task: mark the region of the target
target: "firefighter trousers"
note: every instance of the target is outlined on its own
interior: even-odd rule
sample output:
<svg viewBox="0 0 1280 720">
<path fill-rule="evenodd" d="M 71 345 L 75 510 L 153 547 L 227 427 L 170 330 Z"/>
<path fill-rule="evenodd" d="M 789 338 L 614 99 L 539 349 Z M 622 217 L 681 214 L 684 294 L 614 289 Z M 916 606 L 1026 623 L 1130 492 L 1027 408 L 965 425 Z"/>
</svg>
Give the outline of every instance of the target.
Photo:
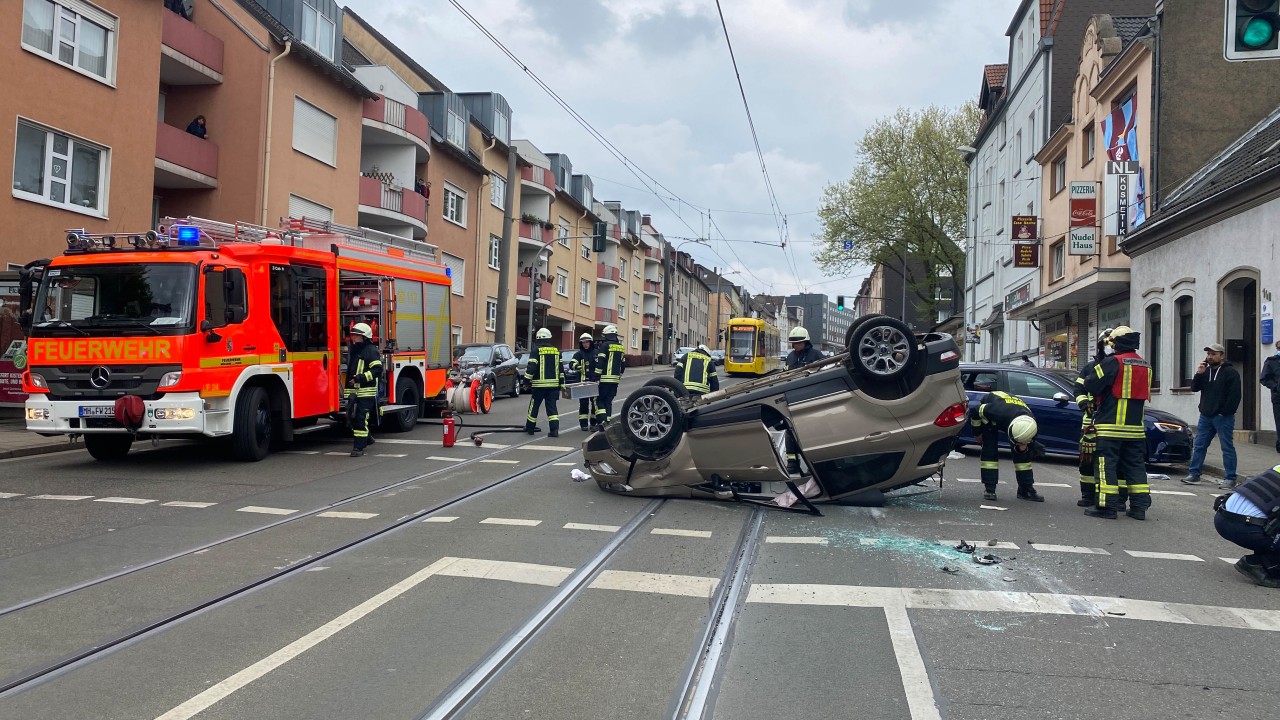
<svg viewBox="0 0 1280 720">
<path fill-rule="evenodd" d="M 1124 503 L 1121 493 L 1121 484 L 1127 485 L 1127 496 L 1130 508 L 1134 510 L 1145 510 L 1151 506 L 1150 488 L 1146 478 L 1145 460 L 1146 438 L 1124 439 L 1099 436 L 1097 440 L 1096 478 L 1098 495 L 1097 500 L 1098 506 L 1121 510 Z"/>
<path fill-rule="evenodd" d="M 376 405 L 376 397 L 356 397 L 351 402 L 351 409 L 350 424 L 354 438 L 353 450 L 362 452 L 371 442 L 369 423 Z"/>
<path fill-rule="evenodd" d="M 1081 498 L 1090 504 L 1097 504 L 1098 492 L 1096 475 L 1097 455 L 1097 439 L 1096 430 L 1090 426 L 1084 429 L 1080 443 L 1079 467 L 1078 467 Z M 1128 488 L 1126 479 L 1122 477 L 1117 477 L 1120 503 L 1122 507 L 1128 502 Z"/>
<path fill-rule="evenodd" d="M 612 404 L 617 394 L 618 388 L 618 382 L 607 382 L 603 381 L 599 383 L 598 396 L 596 400 L 596 424 L 603 425 L 612 417 Z"/>
<path fill-rule="evenodd" d="M 542 405 L 545 403 L 550 432 L 558 432 L 559 428 L 558 401 L 560 391 L 558 387 L 540 388 L 534 387 L 532 393 L 524 430 L 531 433 L 536 429 L 538 416 Z"/>
<path fill-rule="evenodd" d="M 584 398 L 579 400 L 579 410 L 578 419 L 582 430 L 587 430 L 590 424 L 592 424 L 597 413 L 597 409 L 596 398 Z"/>
<path fill-rule="evenodd" d="M 998 483 L 999 469 L 998 459 L 999 455 L 999 432 L 994 425 L 988 424 L 981 427 L 982 447 L 980 458 L 980 474 L 983 485 L 990 492 L 994 492 Z M 1032 466 L 1033 453 L 1030 446 L 1021 452 L 1011 444 L 1012 457 L 1015 470 L 1015 478 L 1020 491 L 1032 489 L 1034 481 Z"/>
</svg>

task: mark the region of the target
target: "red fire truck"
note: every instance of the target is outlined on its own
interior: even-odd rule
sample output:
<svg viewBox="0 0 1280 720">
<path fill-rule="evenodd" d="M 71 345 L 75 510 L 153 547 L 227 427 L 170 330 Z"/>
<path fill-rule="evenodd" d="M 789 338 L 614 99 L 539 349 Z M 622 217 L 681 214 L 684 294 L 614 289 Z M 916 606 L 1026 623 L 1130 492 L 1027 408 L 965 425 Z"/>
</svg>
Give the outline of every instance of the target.
<svg viewBox="0 0 1280 720">
<path fill-rule="evenodd" d="M 386 370 L 380 389 L 381 428 L 406 432 L 442 393 L 451 361 L 450 272 L 438 263 L 434 246 L 359 228 L 290 218 L 276 228 L 189 218 L 165 219 L 158 230 L 139 234 L 96 235 L 69 231 L 66 254 L 50 261 L 37 261 L 23 271 L 24 323 L 29 331 L 25 415 L 28 429 L 41 434 L 82 436 L 91 455 L 99 460 L 124 457 L 135 439 L 151 437 L 229 437 L 235 458 L 261 460 L 275 443 L 291 440 L 295 429 L 326 418 L 344 420 L 346 336 L 352 324 L 365 321 L 373 328 Z"/>
</svg>

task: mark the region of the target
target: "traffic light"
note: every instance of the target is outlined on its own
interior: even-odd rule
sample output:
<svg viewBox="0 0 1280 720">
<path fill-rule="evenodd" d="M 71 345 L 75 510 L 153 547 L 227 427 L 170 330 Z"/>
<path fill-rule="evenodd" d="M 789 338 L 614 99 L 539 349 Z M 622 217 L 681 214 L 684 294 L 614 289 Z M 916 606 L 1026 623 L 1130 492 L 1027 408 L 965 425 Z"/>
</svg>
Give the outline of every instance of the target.
<svg viewBox="0 0 1280 720">
<path fill-rule="evenodd" d="M 723 342 L 724 340 L 724 329 L 722 328 L 718 330 L 718 342 Z"/>
<path fill-rule="evenodd" d="M 667 335 L 669 338 L 674 337 L 674 327 L 673 322 L 667 322 Z"/>
<path fill-rule="evenodd" d="M 1242 61 L 1272 59 L 1280 59 L 1280 0 L 1227 0 L 1226 7 L 1224 39 L 1224 58 L 1229 61 Z"/>
<path fill-rule="evenodd" d="M 603 253 L 606 248 L 606 236 L 608 232 L 608 224 L 605 222 L 596 222 L 593 226 L 592 250 L 597 253 Z"/>
<path fill-rule="evenodd" d="M 837 311 L 843 312 L 845 309 L 845 295 L 838 295 L 836 301 L 836 305 Z"/>
</svg>

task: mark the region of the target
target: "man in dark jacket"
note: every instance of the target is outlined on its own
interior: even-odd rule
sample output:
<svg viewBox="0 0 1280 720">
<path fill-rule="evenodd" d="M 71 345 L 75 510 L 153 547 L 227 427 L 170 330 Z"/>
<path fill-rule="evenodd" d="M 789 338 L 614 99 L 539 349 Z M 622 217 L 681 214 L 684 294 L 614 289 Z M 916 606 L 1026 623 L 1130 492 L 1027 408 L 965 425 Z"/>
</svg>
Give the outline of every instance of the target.
<svg viewBox="0 0 1280 720">
<path fill-rule="evenodd" d="M 366 447 L 375 442 L 370 435 L 370 422 L 377 405 L 377 392 L 379 379 L 383 374 L 383 366 L 380 353 L 373 341 L 373 333 L 369 324 L 361 322 L 352 326 L 350 331 L 351 341 L 347 372 L 347 382 L 350 388 L 349 395 L 353 396 L 349 402 L 350 412 L 349 419 L 354 438 L 351 457 L 363 456 Z"/>
<path fill-rule="evenodd" d="M 1259 383 L 1270 390 L 1273 416 L 1278 431 L 1276 445 L 1277 452 L 1280 452 L 1280 340 L 1275 343 L 1276 354 L 1267 358 L 1264 363 Z"/>
<path fill-rule="evenodd" d="M 1236 569 L 1262 587 L 1280 588 L 1280 465 L 1243 482 L 1231 493 L 1221 496 L 1216 503 L 1215 529 L 1221 537 L 1253 552 L 1235 563 Z"/>
<path fill-rule="evenodd" d="M 1225 348 L 1220 344 L 1214 343 L 1205 347 L 1206 359 L 1199 364 L 1192 383 L 1192 390 L 1200 393 L 1199 410 L 1200 415 L 1191 459 L 1188 468 L 1188 475 L 1181 481 L 1186 484 L 1198 484 L 1201 480 L 1201 473 L 1209 445 L 1216 434 L 1221 444 L 1225 477 L 1218 487 L 1225 490 L 1234 488 L 1237 480 L 1236 467 L 1237 458 L 1233 437 L 1235 416 L 1242 398 L 1241 378 L 1232 365 L 1225 360 Z"/>
<path fill-rule="evenodd" d="M 598 382 L 599 378 L 596 373 L 595 362 L 596 350 L 593 337 L 590 333 L 583 333 L 579 339 L 579 347 L 572 357 L 574 368 L 579 372 L 580 382 Z M 597 406 L 595 397 L 579 399 L 579 413 L 578 417 L 581 430 L 586 431 L 595 421 Z"/>
<path fill-rule="evenodd" d="M 788 341 L 793 348 L 786 358 L 786 369 L 791 370 L 799 368 L 822 359 L 822 353 L 812 345 L 808 331 L 803 327 L 796 327 L 791 330 L 788 337 Z"/>
</svg>

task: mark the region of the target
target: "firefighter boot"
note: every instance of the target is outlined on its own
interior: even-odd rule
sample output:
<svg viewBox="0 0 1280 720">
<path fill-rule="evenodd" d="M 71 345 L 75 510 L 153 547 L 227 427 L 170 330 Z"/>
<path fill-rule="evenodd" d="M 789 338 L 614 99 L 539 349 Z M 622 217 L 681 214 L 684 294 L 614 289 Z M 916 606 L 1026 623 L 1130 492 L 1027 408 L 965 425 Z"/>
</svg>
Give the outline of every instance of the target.
<svg viewBox="0 0 1280 720">
<path fill-rule="evenodd" d="M 1118 519 L 1118 514 L 1115 508 L 1108 507 L 1103 506 L 1087 509 L 1084 512 L 1085 515 L 1102 519 Z"/>
<path fill-rule="evenodd" d="M 1081 498 L 1077 502 L 1077 507 L 1093 507 L 1097 505 L 1097 486 L 1092 477 L 1089 477 L 1087 483 L 1083 478 L 1088 476 L 1081 476 L 1080 487 Z"/>
<path fill-rule="evenodd" d="M 1044 497 L 1037 493 L 1033 486 L 1019 486 L 1016 497 L 1019 499 L 1035 502 L 1044 502 Z"/>
<path fill-rule="evenodd" d="M 998 499 L 996 492 L 996 485 L 985 485 L 984 490 L 983 499 L 989 501 L 997 501 Z"/>
</svg>

